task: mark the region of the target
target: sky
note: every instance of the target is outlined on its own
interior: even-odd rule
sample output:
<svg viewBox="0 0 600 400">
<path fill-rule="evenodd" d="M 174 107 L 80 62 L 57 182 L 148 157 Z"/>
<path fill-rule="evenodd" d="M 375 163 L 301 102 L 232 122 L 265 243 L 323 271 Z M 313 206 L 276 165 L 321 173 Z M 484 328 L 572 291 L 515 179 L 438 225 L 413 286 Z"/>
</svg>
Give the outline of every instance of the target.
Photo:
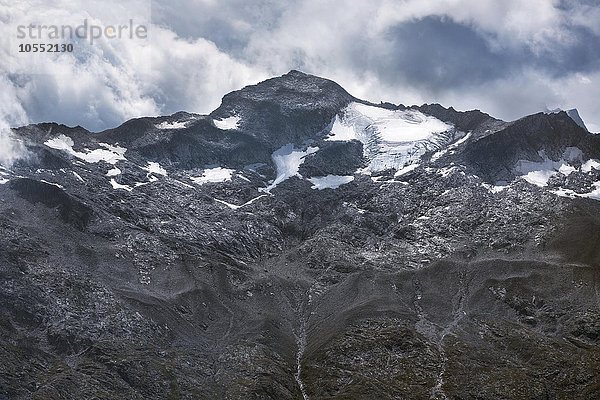
<svg viewBox="0 0 600 400">
<path fill-rule="evenodd" d="M 557 108 L 576 108 L 592 132 L 600 131 L 600 0 L 372 0 L 368 1 L 288 0 L 107 0 L 100 2 L 77 0 L 0 0 L 0 131 L 33 122 L 52 121 L 96 131 L 112 128 L 133 117 L 171 114 L 180 110 L 205 114 L 218 107 L 223 94 L 294 69 L 335 80 L 354 96 L 375 102 L 384 101 L 406 104 L 440 103 L 460 110 L 479 109 L 504 120 L 513 120 L 532 113 Z M 66 42 L 74 45 L 73 53 L 35 54 L 18 52 L 18 45 L 42 41 L 17 38 L 18 25 L 80 25 L 84 19 L 101 27 L 132 22 L 148 27 L 147 38 L 99 39 L 93 43 L 79 37 Z M 0 133 L 0 154 L 12 144 Z"/>
</svg>

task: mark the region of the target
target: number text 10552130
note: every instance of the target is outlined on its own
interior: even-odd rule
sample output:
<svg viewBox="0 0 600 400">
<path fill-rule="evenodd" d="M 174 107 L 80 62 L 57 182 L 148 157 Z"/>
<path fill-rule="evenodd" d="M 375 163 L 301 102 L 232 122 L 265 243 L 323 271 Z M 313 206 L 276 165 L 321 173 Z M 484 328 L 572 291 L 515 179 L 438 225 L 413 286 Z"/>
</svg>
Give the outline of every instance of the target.
<svg viewBox="0 0 600 400">
<path fill-rule="evenodd" d="M 35 43 L 33 44 L 27 43 L 23 44 L 19 44 L 19 53 L 63 53 L 67 52 L 70 53 L 74 50 L 73 44 L 58 43 L 54 44 L 48 44 L 40 43 L 42 44 Z"/>
</svg>

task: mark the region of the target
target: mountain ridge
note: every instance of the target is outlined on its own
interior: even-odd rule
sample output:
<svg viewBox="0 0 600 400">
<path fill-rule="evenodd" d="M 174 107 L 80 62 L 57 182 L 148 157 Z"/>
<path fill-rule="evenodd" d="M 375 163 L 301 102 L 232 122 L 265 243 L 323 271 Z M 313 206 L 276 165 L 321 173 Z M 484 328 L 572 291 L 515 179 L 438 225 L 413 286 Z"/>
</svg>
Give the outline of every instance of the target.
<svg viewBox="0 0 600 400">
<path fill-rule="evenodd" d="M 533 115 L 508 123 L 478 111 L 461 112 L 438 105 L 379 105 L 355 99 L 336 83 L 294 71 L 225 96 L 223 104 L 209 115 L 185 113 L 131 120 L 112 130 L 92 134 L 56 124 L 39 124 L 15 129 L 31 155 L 0 171 L 0 333 L 0 398 L 20 399 L 217 398 L 299 399 L 362 398 L 594 399 L 600 382 L 599 240 L 600 236 L 600 144 L 565 113 Z"/>
</svg>

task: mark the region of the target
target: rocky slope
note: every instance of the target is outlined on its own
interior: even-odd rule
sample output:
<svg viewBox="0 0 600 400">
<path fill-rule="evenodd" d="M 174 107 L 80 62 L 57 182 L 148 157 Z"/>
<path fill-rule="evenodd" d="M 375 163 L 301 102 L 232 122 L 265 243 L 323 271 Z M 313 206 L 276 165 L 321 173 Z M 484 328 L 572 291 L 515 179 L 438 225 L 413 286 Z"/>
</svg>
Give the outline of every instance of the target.
<svg viewBox="0 0 600 400">
<path fill-rule="evenodd" d="M 165 117 L 135 119 L 107 132 L 93 133 L 56 124 L 40 124 L 14 129 L 27 146 L 28 155 L 10 168 L 0 168 L 0 357 L 0 399 L 427 399 L 600 399 L 600 137 L 586 131 L 565 112 L 532 115 L 513 122 L 503 122 L 479 111 L 460 112 L 437 105 L 409 106 L 369 103 L 353 97 L 334 82 L 295 71 L 224 96 L 221 106 L 208 116 L 180 113 Z"/>
</svg>

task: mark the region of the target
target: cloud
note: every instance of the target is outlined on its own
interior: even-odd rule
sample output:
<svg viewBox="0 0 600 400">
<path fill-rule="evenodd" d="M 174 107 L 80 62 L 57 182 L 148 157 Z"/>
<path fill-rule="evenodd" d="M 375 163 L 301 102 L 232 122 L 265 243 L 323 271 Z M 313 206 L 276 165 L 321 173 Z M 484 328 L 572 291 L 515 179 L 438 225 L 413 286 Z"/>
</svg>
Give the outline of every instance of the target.
<svg viewBox="0 0 600 400">
<path fill-rule="evenodd" d="M 8 81 L 0 76 L 0 164 L 4 167 L 11 167 L 13 163 L 19 159 L 27 156 L 27 152 L 24 143 L 19 139 L 15 138 L 10 128 L 11 124 L 15 126 L 26 124 L 27 118 L 26 113 L 19 103 L 14 102 L 14 86 Z M 13 118 L 8 119 L 8 115 Z"/>
<path fill-rule="evenodd" d="M 10 129 L 3 125 L 0 129 L 0 165 L 9 169 L 17 160 L 27 157 L 28 153 L 25 146 L 21 140 L 15 137 Z"/>
<path fill-rule="evenodd" d="M 149 40 L 99 40 L 92 45 L 88 41 L 75 39 L 73 54 L 20 54 L 14 50 L 18 43 L 14 40 L 4 46 L 0 66 L 3 80 L 10 82 L 12 89 L 5 102 L 19 105 L 26 111 L 27 121 L 56 121 L 70 125 L 80 125 L 95 131 L 113 127 L 132 117 L 173 113 L 182 109 L 197 112 L 207 112 L 217 107 L 224 92 L 230 91 L 266 78 L 267 74 L 261 73 L 259 68 L 251 68 L 220 51 L 215 44 L 203 38 L 183 39 L 167 27 L 151 24 Z M 89 2 L 31 2 L 27 6 L 13 7 L 4 6 L 0 15 L 10 15 L 11 23 L 4 26 L 1 32 L 3 36 L 14 38 L 17 25 L 27 26 L 31 23 L 78 26 L 86 19 L 91 23 L 104 26 L 115 21 L 122 23 L 131 19 L 144 21 L 150 17 L 140 13 L 134 2 L 125 7 L 127 2 L 110 1 L 100 10 L 89 9 L 80 4 Z M 2 110 L 4 120 L 14 121 L 13 110 Z M 121 16 L 103 13 L 103 9 L 117 11 Z"/>
<path fill-rule="evenodd" d="M 14 37 L 14 24 L 41 21 L 81 21 L 84 17 L 101 25 L 133 18 L 149 25 L 150 37 L 147 41 L 100 41 L 92 46 L 76 41 L 76 53 L 43 58 L 32 75 L 30 61 L 14 53 L 14 43 L 3 43 L 0 61 L 0 72 L 11 87 L 6 102 L 18 105 L 16 109 L 2 110 L 6 121 L 24 119 L 34 121 L 50 120 L 97 130 L 113 127 L 131 117 L 172 113 L 181 110 L 204 113 L 216 108 L 224 94 L 248 84 L 295 69 L 334 79 L 356 96 L 375 101 L 383 100 L 407 104 L 439 102 L 459 108 L 478 108 L 505 119 L 512 119 L 550 107 L 577 107 L 590 127 L 600 127 L 600 103 L 594 97 L 600 86 L 600 31 L 597 23 L 600 11 L 594 1 L 556 0 L 508 0 L 500 2 L 493 0 L 378 0 L 359 2 L 323 0 L 258 1 L 172 0 L 168 2 L 144 0 L 109 0 L 100 6 L 91 1 L 75 0 L 27 0 L 8 6 L 0 4 L 0 20 L 11 22 L 0 29 L 2 37 Z"/>
</svg>

